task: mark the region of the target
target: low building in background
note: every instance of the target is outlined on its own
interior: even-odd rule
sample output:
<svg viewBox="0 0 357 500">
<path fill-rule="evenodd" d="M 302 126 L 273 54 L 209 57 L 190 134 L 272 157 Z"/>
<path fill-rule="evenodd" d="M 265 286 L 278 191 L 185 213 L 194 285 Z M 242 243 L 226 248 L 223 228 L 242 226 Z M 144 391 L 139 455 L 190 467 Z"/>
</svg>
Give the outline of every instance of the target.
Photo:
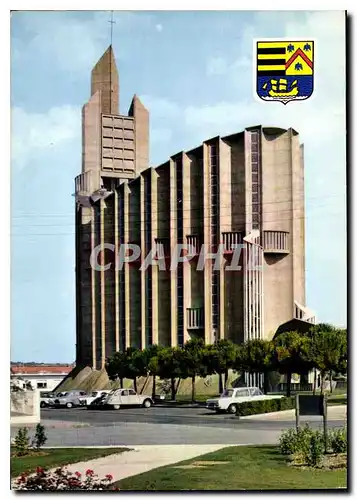
<svg viewBox="0 0 357 500">
<path fill-rule="evenodd" d="M 51 391 L 55 389 L 71 371 L 74 367 L 74 364 L 43 364 L 21 363 L 11 363 L 11 382 L 22 389 L 37 389 L 41 391 Z"/>
</svg>

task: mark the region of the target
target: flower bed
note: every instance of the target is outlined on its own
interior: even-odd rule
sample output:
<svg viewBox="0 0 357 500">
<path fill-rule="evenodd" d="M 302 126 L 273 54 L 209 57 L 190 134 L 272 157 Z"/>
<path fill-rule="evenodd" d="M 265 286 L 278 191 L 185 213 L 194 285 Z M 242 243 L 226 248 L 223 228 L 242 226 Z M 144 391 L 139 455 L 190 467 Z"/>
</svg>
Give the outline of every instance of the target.
<svg viewBox="0 0 357 500">
<path fill-rule="evenodd" d="M 108 474 L 102 479 L 97 476 L 92 469 L 88 469 L 83 477 L 80 472 L 71 473 L 65 468 L 58 468 L 54 470 L 48 470 L 38 467 L 35 473 L 29 474 L 24 473 L 19 477 L 13 481 L 12 488 L 18 490 L 35 491 L 33 490 L 50 491 L 56 491 L 60 490 L 65 491 L 88 490 L 107 490 L 112 489 L 113 479 L 112 475 Z"/>
</svg>

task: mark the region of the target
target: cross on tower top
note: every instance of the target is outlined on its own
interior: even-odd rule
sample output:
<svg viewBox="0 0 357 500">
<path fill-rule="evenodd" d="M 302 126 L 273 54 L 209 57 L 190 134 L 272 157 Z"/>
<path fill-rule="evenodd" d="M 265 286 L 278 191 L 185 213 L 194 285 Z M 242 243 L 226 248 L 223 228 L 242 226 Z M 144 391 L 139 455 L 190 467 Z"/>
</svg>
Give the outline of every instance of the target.
<svg viewBox="0 0 357 500">
<path fill-rule="evenodd" d="M 113 19 L 113 11 L 111 11 L 111 16 L 109 21 L 107 22 L 110 23 L 110 45 L 112 45 L 113 33 L 113 24 L 117 24 L 116 23 Z"/>
</svg>

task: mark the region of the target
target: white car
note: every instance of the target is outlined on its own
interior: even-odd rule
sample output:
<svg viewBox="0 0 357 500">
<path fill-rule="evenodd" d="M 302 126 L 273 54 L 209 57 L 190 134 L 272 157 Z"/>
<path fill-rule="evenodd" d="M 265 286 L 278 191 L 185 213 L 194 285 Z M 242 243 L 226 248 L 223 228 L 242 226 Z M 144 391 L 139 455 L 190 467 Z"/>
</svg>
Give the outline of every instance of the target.
<svg viewBox="0 0 357 500">
<path fill-rule="evenodd" d="M 103 396 L 108 394 L 112 391 L 108 390 L 100 390 L 96 391 L 93 391 L 86 396 L 80 397 L 79 399 L 82 405 L 87 406 L 89 406 L 93 401 L 101 396 Z"/>
<path fill-rule="evenodd" d="M 219 398 L 215 399 L 208 399 L 206 402 L 206 408 L 218 412 L 227 412 L 232 414 L 236 414 L 239 403 L 251 401 L 282 398 L 284 396 L 276 395 L 264 395 L 260 389 L 256 387 L 245 387 L 243 388 L 237 388 L 227 389 L 223 392 Z"/>
<path fill-rule="evenodd" d="M 106 399 L 103 406 L 109 408 L 117 410 L 124 406 L 141 406 L 146 408 L 150 408 L 154 403 L 151 397 L 147 395 L 140 395 L 136 393 L 133 389 L 118 389 L 111 392 Z"/>
</svg>

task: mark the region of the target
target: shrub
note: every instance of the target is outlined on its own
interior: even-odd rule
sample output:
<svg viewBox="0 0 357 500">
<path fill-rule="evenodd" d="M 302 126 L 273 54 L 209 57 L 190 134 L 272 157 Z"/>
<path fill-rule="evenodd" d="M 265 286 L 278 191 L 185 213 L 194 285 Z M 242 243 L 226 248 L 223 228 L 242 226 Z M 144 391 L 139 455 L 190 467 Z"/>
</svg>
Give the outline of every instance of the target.
<svg viewBox="0 0 357 500">
<path fill-rule="evenodd" d="M 310 466 L 316 467 L 320 465 L 324 452 L 323 433 L 317 430 L 315 431 L 311 431 L 310 440 L 309 446 L 304 448 L 302 451 L 304 460 L 305 463 Z"/>
<path fill-rule="evenodd" d="M 29 446 L 29 442 L 28 429 L 24 427 L 19 429 L 15 437 L 14 444 L 15 449 L 18 456 L 22 456 L 27 454 L 28 452 Z"/>
<path fill-rule="evenodd" d="M 279 398 L 263 400 L 252 401 L 242 402 L 237 405 L 237 415 L 244 416 L 259 414 L 291 409 L 295 408 L 295 397 L 283 398 Z"/>
<path fill-rule="evenodd" d="M 282 454 L 291 455 L 301 454 L 304 455 L 306 454 L 309 448 L 311 439 L 312 430 L 307 423 L 305 426 L 297 429 L 293 428 L 287 430 L 282 433 L 279 440 L 280 450 Z"/>
<path fill-rule="evenodd" d="M 347 426 L 346 426 L 342 429 L 334 429 L 330 430 L 329 435 L 329 443 L 333 453 L 347 453 Z"/>
<path fill-rule="evenodd" d="M 24 490 L 31 491 L 35 490 L 48 491 L 56 491 L 60 490 L 64 491 L 87 490 L 106 490 L 111 489 L 113 478 L 110 474 L 106 475 L 104 479 L 99 479 L 97 475 L 95 475 L 93 470 L 88 469 L 83 480 L 81 473 L 77 472 L 73 473 L 68 472 L 65 468 L 59 468 L 54 471 L 47 471 L 39 467 L 38 467 L 35 473 L 28 475 L 24 473 L 14 481 L 13 488 L 17 490 Z"/>
<path fill-rule="evenodd" d="M 282 433 L 279 439 L 279 445 L 281 453 L 285 455 L 293 455 L 296 451 L 295 447 L 296 439 L 296 431 L 293 427 Z"/>
<path fill-rule="evenodd" d="M 36 429 L 34 438 L 32 442 L 32 446 L 36 449 L 39 450 L 46 443 L 47 439 L 47 437 L 45 433 L 45 428 L 42 424 L 38 423 L 36 426 Z"/>
<path fill-rule="evenodd" d="M 280 437 L 279 443 L 281 453 L 287 455 L 292 455 L 294 463 L 306 464 L 309 466 L 316 467 L 320 465 L 324 454 L 324 434 L 322 430 L 312 430 L 307 423 L 304 427 L 297 429 L 291 429 L 284 431 Z M 328 448 L 332 448 L 333 452 L 340 453 L 345 449 L 343 446 L 343 442 L 347 442 L 346 436 L 344 436 L 344 430 L 338 430 L 334 433 L 328 432 L 327 441 Z"/>
</svg>

